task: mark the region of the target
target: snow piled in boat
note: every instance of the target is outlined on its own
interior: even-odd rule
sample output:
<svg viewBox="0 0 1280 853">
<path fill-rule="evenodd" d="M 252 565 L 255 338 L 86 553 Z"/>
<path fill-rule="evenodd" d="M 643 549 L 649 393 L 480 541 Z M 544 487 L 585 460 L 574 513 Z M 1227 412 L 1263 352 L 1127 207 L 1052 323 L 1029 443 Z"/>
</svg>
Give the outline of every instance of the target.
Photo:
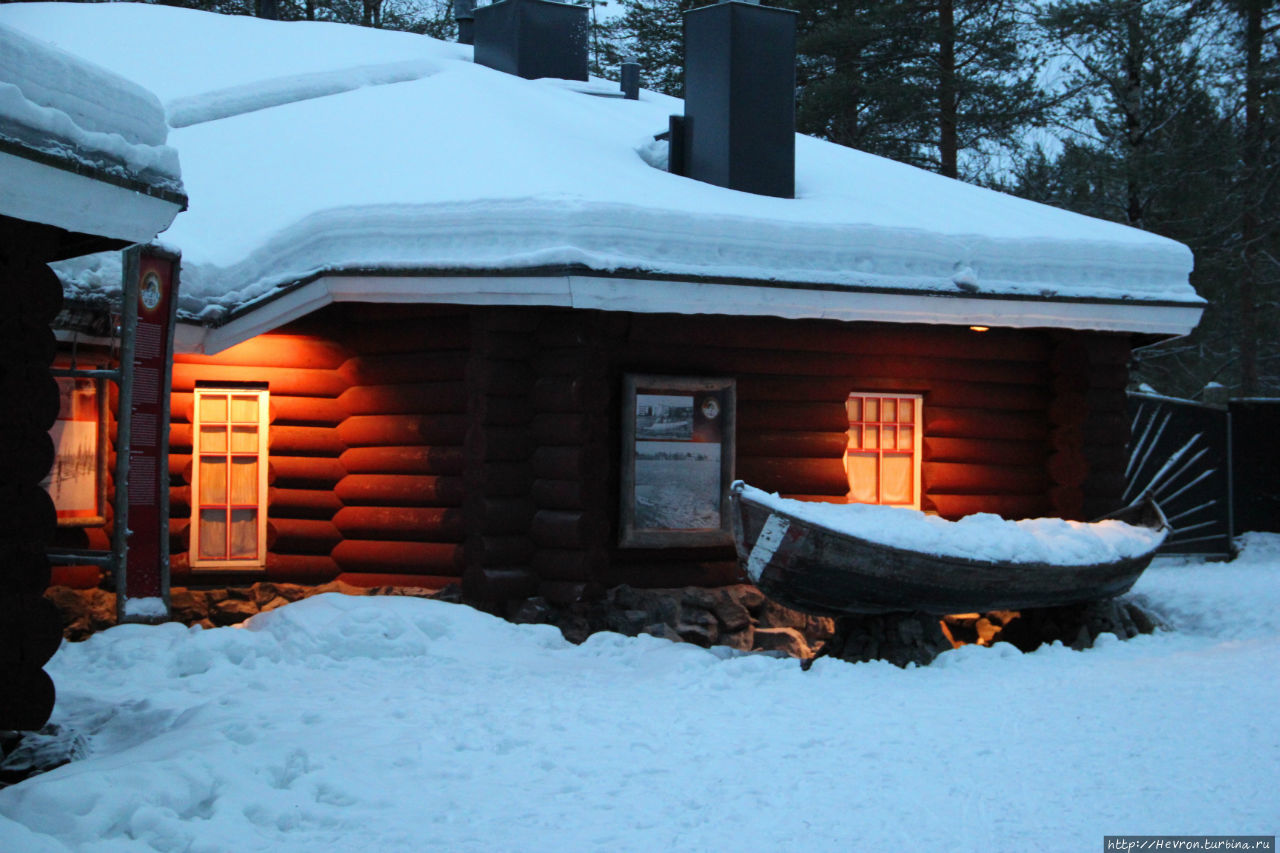
<svg viewBox="0 0 1280 853">
<path fill-rule="evenodd" d="M 1166 534 L 1117 521 L 1075 522 L 1051 517 L 1010 521 L 990 513 L 977 513 L 953 522 L 915 510 L 899 507 L 862 504 L 834 504 L 793 500 L 745 485 L 743 495 L 771 509 L 840 533 L 888 546 L 929 554 L 994 562 L 1060 565 L 1092 565 L 1140 556 L 1156 548 Z"/>
</svg>

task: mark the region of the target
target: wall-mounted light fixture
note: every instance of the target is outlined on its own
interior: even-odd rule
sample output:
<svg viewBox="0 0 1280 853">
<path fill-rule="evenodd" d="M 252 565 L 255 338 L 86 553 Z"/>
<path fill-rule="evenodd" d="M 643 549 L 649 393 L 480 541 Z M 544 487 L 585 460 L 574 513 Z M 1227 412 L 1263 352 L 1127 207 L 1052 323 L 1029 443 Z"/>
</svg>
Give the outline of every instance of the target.
<svg viewBox="0 0 1280 853">
<path fill-rule="evenodd" d="M 989 331 L 990 327 L 986 326 L 978 325 L 972 325 L 968 328 L 972 331 L 981 333 Z"/>
</svg>

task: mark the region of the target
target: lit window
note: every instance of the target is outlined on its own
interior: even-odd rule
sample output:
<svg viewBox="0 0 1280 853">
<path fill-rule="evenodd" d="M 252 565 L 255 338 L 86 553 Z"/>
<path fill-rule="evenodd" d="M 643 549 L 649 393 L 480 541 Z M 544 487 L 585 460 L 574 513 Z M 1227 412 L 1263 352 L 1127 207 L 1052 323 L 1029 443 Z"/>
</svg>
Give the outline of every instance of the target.
<svg viewBox="0 0 1280 853">
<path fill-rule="evenodd" d="M 265 562 L 267 453 L 266 447 L 268 391 L 254 389 L 196 388 L 193 456 L 191 561 L 193 566 L 205 568 L 232 568 L 261 567 Z"/>
<path fill-rule="evenodd" d="M 850 488 L 848 502 L 920 507 L 921 399 L 920 395 L 851 393 L 846 402 L 849 426 L 845 465 Z"/>
</svg>

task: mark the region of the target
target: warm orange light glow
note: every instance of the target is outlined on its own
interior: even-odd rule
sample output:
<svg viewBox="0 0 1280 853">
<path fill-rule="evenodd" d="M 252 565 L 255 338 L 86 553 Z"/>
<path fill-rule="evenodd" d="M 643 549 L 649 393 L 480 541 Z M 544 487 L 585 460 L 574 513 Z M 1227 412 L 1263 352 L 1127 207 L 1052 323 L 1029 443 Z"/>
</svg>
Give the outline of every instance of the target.
<svg viewBox="0 0 1280 853">
<path fill-rule="evenodd" d="M 968 328 L 972 331 L 981 333 L 989 331 L 989 326 L 972 325 Z"/>
</svg>

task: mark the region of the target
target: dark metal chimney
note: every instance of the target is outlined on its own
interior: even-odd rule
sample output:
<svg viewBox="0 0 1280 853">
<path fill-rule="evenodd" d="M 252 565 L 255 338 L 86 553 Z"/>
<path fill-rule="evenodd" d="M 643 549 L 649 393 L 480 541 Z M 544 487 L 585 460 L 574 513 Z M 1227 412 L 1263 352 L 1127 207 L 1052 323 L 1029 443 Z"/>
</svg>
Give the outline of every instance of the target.
<svg viewBox="0 0 1280 853">
<path fill-rule="evenodd" d="M 732 0 L 684 12 L 685 174 L 696 179 L 737 190 L 785 198 L 794 198 L 795 94 L 795 12 Z"/>
<path fill-rule="evenodd" d="M 502 0 L 491 5 L 474 8 L 475 62 L 499 70 L 529 79 L 546 77 L 588 81 L 588 58 L 589 8 L 550 0 Z"/>
<path fill-rule="evenodd" d="M 458 27 L 458 43 L 469 45 L 474 44 L 474 18 L 475 0 L 454 0 L 454 17 Z"/>
<path fill-rule="evenodd" d="M 640 67 L 635 55 L 629 54 L 624 56 L 620 65 L 620 86 L 625 99 L 638 100 L 640 87 Z"/>
</svg>

